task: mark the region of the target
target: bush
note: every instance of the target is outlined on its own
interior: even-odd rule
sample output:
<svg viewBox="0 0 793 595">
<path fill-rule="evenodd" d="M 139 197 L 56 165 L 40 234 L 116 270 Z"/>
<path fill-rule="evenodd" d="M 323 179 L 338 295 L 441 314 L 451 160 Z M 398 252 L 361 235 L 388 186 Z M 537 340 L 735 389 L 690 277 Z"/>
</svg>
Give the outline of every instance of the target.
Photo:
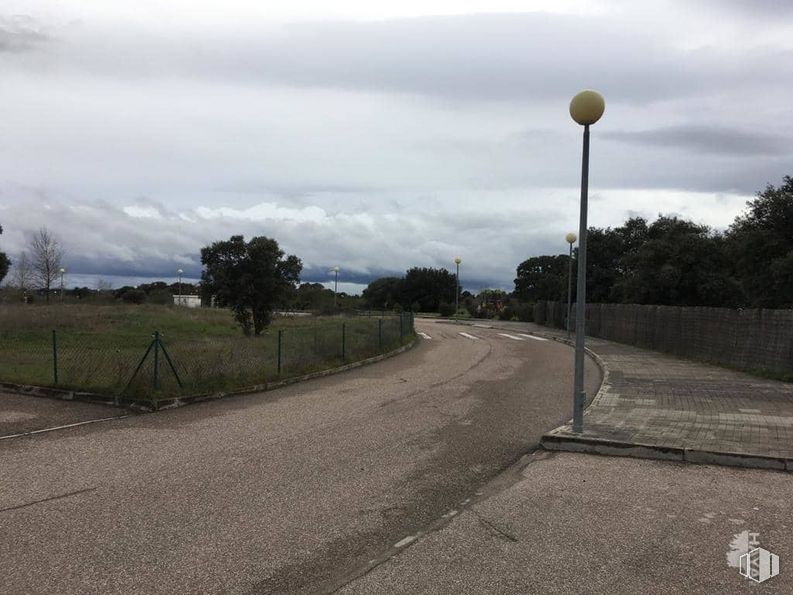
<svg viewBox="0 0 793 595">
<path fill-rule="evenodd" d="M 444 317 L 448 317 L 452 316 L 455 312 L 455 307 L 451 304 L 442 301 L 439 305 L 439 312 L 440 316 Z"/>
<path fill-rule="evenodd" d="M 515 310 L 511 306 L 507 306 L 498 313 L 498 317 L 500 320 L 507 321 L 513 320 L 516 316 Z"/>
<path fill-rule="evenodd" d="M 170 305 L 174 303 L 173 295 L 169 290 L 165 289 L 159 289 L 153 291 L 149 294 L 147 299 L 148 303 L 156 304 L 161 305 Z"/>
<path fill-rule="evenodd" d="M 129 304 L 143 304 L 146 300 L 146 294 L 143 290 L 137 289 L 131 289 L 124 292 L 121 296 L 122 301 Z"/>
<path fill-rule="evenodd" d="M 515 307 L 515 313 L 519 321 L 524 322 L 534 322 L 534 315 L 533 317 L 534 310 L 534 306 L 531 302 L 527 304 L 521 304 Z"/>
</svg>

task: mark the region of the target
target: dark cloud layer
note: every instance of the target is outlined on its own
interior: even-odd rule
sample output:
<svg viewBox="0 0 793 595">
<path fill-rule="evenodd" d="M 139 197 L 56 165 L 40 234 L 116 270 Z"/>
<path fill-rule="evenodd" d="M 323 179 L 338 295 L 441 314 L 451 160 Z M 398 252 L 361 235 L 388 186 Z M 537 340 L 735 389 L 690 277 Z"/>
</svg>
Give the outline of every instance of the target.
<svg viewBox="0 0 793 595">
<path fill-rule="evenodd" d="M 702 126 L 672 126 L 648 130 L 636 131 L 607 131 L 602 134 L 603 138 L 634 144 L 657 147 L 678 148 L 700 153 L 719 154 L 738 156 L 771 156 L 788 155 L 793 153 L 793 146 L 789 138 L 761 132 Z"/>
</svg>

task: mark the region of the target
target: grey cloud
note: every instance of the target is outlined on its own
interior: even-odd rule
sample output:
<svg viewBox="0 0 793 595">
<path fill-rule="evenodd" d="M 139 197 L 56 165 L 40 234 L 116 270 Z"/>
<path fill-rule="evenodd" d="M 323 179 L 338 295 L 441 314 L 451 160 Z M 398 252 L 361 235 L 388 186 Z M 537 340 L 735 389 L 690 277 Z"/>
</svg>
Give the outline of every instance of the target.
<svg viewBox="0 0 793 595">
<path fill-rule="evenodd" d="M 717 11 L 729 11 L 742 18 L 765 19 L 771 20 L 793 16 L 793 4 L 788 0 L 703 0 L 704 7 Z"/>
<path fill-rule="evenodd" d="M 38 45 L 49 40 L 51 38 L 44 33 L 42 27 L 33 19 L 29 17 L 21 15 L 17 15 L 9 18 L 0 17 L 0 52 L 20 52 L 33 49 Z"/>
<path fill-rule="evenodd" d="M 598 87 L 613 100 L 636 101 L 655 100 L 723 89 L 766 79 L 772 71 L 778 78 L 791 71 L 793 58 L 789 52 L 781 54 L 775 65 L 768 64 L 766 52 L 733 52 L 708 48 L 691 51 L 675 49 L 664 39 L 600 17 L 565 16 L 536 13 L 428 17 L 360 23 L 336 22 L 294 24 L 275 31 L 237 32 L 235 37 L 188 36 L 166 40 L 145 32 L 122 30 L 73 34 L 69 50 L 60 50 L 53 62 L 60 69 L 77 68 L 112 76 L 217 78 L 285 85 L 427 95 L 449 100 L 536 100 L 565 97 L 583 87 Z"/>
<path fill-rule="evenodd" d="M 455 100 L 535 100 L 568 96 L 581 87 L 596 86 L 616 100 L 640 101 L 710 91 L 713 84 L 724 89 L 736 84 L 735 75 L 740 73 L 743 85 L 771 71 L 764 54 L 732 53 L 725 62 L 725 53 L 708 48 L 690 52 L 674 49 L 665 41 L 595 17 L 586 18 L 535 13 L 433 17 L 365 23 L 330 23 L 290 26 L 281 34 L 255 44 L 247 40 L 217 55 L 221 70 L 290 85 L 323 86 L 432 95 Z"/>
<path fill-rule="evenodd" d="M 761 132 L 718 127 L 694 126 L 671 126 L 639 131 L 608 131 L 601 133 L 604 138 L 627 143 L 656 147 L 678 148 L 700 153 L 745 156 L 782 155 L 791 153 L 790 139 Z"/>
<path fill-rule="evenodd" d="M 373 215 L 362 218 L 353 213 L 328 214 L 322 221 L 302 221 L 291 219 L 253 221 L 223 216 L 207 219 L 196 217 L 190 222 L 155 201 L 140 198 L 134 205 L 142 210 L 151 208 L 152 216 L 139 218 L 127 215 L 121 208 L 102 201 L 66 204 L 52 200 L 45 204 L 33 201 L 31 208 L 3 214 L 4 249 L 13 257 L 25 248 L 29 234 L 43 224 L 49 227 L 61 242 L 66 252 L 64 263 L 70 275 L 93 274 L 127 277 L 172 278 L 177 268 L 183 269 L 186 277 L 200 277 L 200 247 L 238 233 L 246 236 L 265 235 L 276 238 L 285 252 L 295 254 L 304 261 L 304 281 L 328 281 L 327 269 L 336 264 L 342 268 L 341 281 L 364 284 L 380 276 L 402 275 L 411 266 L 431 266 L 452 269 L 454 255 L 462 256 L 467 287 L 510 287 L 516 265 L 532 253 L 554 251 L 556 233 L 548 228 L 551 216 L 547 211 L 515 208 L 477 214 L 469 208 L 456 213 L 445 203 L 397 214 Z M 521 227 L 514 224 L 518 218 L 526 221 Z"/>
</svg>

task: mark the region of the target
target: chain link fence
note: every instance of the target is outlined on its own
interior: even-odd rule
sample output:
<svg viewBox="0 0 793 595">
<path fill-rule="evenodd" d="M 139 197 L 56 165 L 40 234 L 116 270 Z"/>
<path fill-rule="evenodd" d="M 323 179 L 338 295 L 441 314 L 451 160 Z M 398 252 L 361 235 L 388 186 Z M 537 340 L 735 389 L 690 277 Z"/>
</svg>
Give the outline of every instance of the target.
<svg viewBox="0 0 793 595">
<path fill-rule="evenodd" d="M 725 308 L 586 303 L 586 334 L 592 336 L 653 350 L 752 371 L 764 371 L 787 377 L 793 374 L 793 309 L 733 309 Z M 565 328 L 566 303 L 543 301 L 535 304 L 535 322 L 551 327 Z M 575 329 L 575 307 L 571 313 L 571 328 Z"/>
<path fill-rule="evenodd" d="M 343 318 L 279 328 L 275 326 L 258 337 L 231 336 L 225 337 L 195 335 L 171 340 L 158 332 L 120 335 L 111 340 L 106 336 L 81 332 L 73 328 L 52 331 L 12 332 L 0 330 L 0 383 L 52 387 L 139 399 L 158 399 L 230 391 L 331 368 L 389 352 L 411 341 L 414 334 L 412 313 L 404 313 L 398 316 Z"/>
</svg>

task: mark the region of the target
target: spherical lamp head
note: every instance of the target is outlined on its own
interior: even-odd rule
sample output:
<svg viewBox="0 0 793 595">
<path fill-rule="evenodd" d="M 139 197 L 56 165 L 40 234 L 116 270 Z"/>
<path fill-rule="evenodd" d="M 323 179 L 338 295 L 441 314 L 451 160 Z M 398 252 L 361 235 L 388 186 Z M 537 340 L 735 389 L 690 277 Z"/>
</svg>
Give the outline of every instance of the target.
<svg viewBox="0 0 793 595">
<path fill-rule="evenodd" d="M 565 238 L 567 242 L 567 243 L 572 244 L 576 242 L 577 238 L 576 234 L 572 232 L 566 234 Z"/>
<path fill-rule="evenodd" d="M 461 259 L 460 257 L 456 257 L 454 260 L 455 264 L 459 265 L 461 263 Z"/>
<path fill-rule="evenodd" d="M 569 110 L 572 119 L 581 125 L 589 125 L 593 124 L 599 120 L 603 114 L 605 109 L 605 103 L 604 99 L 598 92 L 591 90 L 586 90 L 577 94 L 571 101 Z"/>
</svg>

